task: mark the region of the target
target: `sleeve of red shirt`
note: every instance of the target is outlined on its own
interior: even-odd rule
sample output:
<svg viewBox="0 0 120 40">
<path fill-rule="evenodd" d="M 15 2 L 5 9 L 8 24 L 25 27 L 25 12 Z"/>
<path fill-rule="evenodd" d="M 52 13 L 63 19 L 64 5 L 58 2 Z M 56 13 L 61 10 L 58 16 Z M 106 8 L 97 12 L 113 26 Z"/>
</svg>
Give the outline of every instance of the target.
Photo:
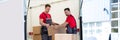
<svg viewBox="0 0 120 40">
<path fill-rule="evenodd" d="M 43 15 L 41 14 L 40 13 L 39 19 L 44 19 Z"/>
<path fill-rule="evenodd" d="M 65 22 L 69 22 L 68 23 L 70 22 L 70 18 L 68 16 Z"/>
</svg>

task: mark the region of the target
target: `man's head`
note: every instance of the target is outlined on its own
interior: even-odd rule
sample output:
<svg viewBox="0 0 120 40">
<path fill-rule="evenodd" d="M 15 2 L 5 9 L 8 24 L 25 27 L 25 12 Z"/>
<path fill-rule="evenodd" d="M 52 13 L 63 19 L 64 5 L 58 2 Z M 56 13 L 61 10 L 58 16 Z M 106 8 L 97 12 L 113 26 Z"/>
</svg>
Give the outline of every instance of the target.
<svg viewBox="0 0 120 40">
<path fill-rule="evenodd" d="M 65 8 L 64 11 L 66 16 L 70 15 L 70 9 L 69 8 Z"/>
<path fill-rule="evenodd" d="M 46 4 L 45 7 L 45 12 L 47 12 L 48 13 L 51 7 L 51 5 L 50 4 Z"/>
</svg>

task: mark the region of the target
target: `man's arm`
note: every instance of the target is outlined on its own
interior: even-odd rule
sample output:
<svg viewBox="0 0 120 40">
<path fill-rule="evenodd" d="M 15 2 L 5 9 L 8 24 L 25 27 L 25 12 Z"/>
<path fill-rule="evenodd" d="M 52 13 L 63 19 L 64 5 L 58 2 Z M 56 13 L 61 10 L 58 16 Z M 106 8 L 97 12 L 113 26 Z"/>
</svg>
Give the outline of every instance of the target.
<svg viewBox="0 0 120 40">
<path fill-rule="evenodd" d="M 59 25 L 59 24 L 52 21 L 52 24 L 55 25 Z"/>
<path fill-rule="evenodd" d="M 66 27 L 66 24 L 67 26 L 68 22 L 63 22 L 65 23 L 61 24 L 61 26 Z"/>
<path fill-rule="evenodd" d="M 44 23 L 43 20 L 44 19 L 41 19 L 39 20 L 41 25 L 44 26 L 49 27 L 49 24 Z"/>
</svg>

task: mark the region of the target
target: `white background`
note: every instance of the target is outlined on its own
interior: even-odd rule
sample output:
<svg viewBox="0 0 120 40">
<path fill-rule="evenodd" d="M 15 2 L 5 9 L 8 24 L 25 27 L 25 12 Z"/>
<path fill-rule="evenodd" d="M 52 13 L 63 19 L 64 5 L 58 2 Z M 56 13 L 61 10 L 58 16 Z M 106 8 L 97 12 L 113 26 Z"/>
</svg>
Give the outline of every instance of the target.
<svg viewBox="0 0 120 40">
<path fill-rule="evenodd" d="M 23 7 L 23 0 L 7 0 L 3 1 L 5 0 L 0 0 L 0 40 L 24 40 L 24 21 L 23 23 L 24 19 L 23 21 L 24 17 L 24 13 L 23 10 L 24 12 Z"/>
</svg>

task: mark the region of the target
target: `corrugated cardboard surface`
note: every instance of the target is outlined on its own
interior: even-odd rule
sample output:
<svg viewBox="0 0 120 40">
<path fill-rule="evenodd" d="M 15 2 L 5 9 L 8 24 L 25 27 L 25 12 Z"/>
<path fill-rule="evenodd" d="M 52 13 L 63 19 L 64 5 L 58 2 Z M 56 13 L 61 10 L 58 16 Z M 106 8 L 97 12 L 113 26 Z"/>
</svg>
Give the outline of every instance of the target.
<svg viewBox="0 0 120 40">
<path fill-rule="evenodd" d="M 41 37 L 41 35 L 33 35 L 33 40 L 42 40 Z"/>
<path fill-rule="evenodd" d="M 57 33 L 58 35 L 58 33 L 63 34 L 67 33 L 66 32 L 65 27 L 63 27 L 59 25 L 51 25 L 48 29 L 48 34 L 49 36 L 53 35 Z"/>
<path fill-rule="evenodd" d="M 59 33 L 66 34 L 66 28 L 59 25 L 58 29 L 56 29 L 56 33 L 58 34 Z"/>
<path fill-rule="evenodd" d="M 52 35 L 52 40 L 55 40 L 55 35 Z"/>
<path fill-rule="evenodd" d="M 41 26 L 34 26 L 33 29 L 33 34 L 40 34 Z"/>
<path fill-rule="evenodd" d="M 55 40 L 77 40 L 77 35 L 75 34 L 55 34 Z"/>
<path fill-rule="evenodd" d="M 49 27 L 48 30 L 48 35 L 50 36 L 54 35 L 56 30 L 52 27 Z"/>
</svg>

